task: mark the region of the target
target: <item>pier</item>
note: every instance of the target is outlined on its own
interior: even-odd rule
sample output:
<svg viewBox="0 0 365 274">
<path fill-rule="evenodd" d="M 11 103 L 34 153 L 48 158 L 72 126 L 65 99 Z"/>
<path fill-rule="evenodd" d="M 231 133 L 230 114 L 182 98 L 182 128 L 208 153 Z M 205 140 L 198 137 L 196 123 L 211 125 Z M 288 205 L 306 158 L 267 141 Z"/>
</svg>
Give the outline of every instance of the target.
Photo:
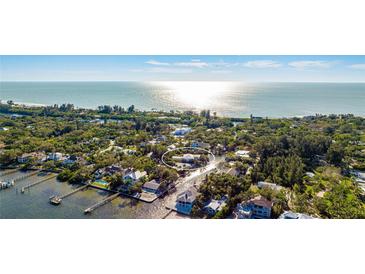
<svg viewBox="0 0 365 274">
<path fill-rule="evenodd" d="M 58 175 L 56 174 L 49 176 L 48 177 L 41 180 L 28 185 L 24 187 L 23 188 L 22 186 L 21 193 L 24 193 L 26 189 L 30 189 L 32 187 L 44 182 L 54 178 Z"/>
<path fill-rule="evenodd" d="M 87 184 L 82 186 L 78 188 L 77 188 L 70 192 L 64 195 L 60 196 L 51 196 L 49 199 L 50 203 L 54 205 L 59 205 L 62 201 L 63 199 L 76 193 L 89 187 L 89 185 Z"/>
<path fill-rule="evenodd" d="M 16 182 L 32 176 L 40 172 L 38 170 L 27 174 L 21 175 L 23 176 L 18 177 L 13 180 L 15 184 L 15 182 Z"/>
<path fill-rule="evenodd" d="M 4 172 L 0 173 L 0 177 L 3 176 L 5 176 L 16 172 L 20 170 L 17 169 L 10 169 L 12 170 L 8 170 Z"/>
<path fill-rule="evenodd" d="M 120 195 L 120 193 L 117 193 L 113 194 L 109 196 L 103 200 L 88 208 L 84 210 L 84 214 L 88 214 L 95 210 L 96 209 L 108 203 L 109 202 L 110 202 L 116 198 Z"/>
</svg>

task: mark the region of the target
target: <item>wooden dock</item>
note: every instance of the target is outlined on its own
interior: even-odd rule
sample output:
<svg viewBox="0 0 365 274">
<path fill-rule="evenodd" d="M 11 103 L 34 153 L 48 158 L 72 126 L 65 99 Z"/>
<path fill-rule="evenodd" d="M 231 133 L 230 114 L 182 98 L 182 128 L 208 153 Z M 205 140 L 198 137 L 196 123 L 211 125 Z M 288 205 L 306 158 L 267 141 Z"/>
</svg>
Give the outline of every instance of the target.
<svg viewBox="0 0 365 274">
<path fill-rule="evenodd" d="M 8 170 L 0 173 L 0 177 L 8 175 L 16 172 L 20 170 L 18 169 L 10 169 L 12 170 Z"/>
<path fill-rule="evenodd" d="M 21 180 L 25 179 L 34 175 L 40 172 L 38 170 L 27 174 L 21 175 L 23 176 L 18 177 L 13 180 L 14 182 L 14 183 Z"/>
<path fill-rule="evenodd" d="M 24 193 L 26 189 L 30 189 L 32 187 L 44 182 L 54 178 L 58 175 L 57 174 L 53 174 L 53 175 L 47 177 L 41 180 L 28 185 L 24 187 L 22 187 L 21 192 L 22 193 Z"/>
<path fill-rule="evenodd" d="M 101 201 L 84 210 L 84 214 L 88 214 L 95 210 L 96 209 L 108 203 L 109 202 L 110 202 L 116 198 L 120 195 L 120 193 L 116 193 L 114 194 L 113 194 L 109 196 Z"/>
<path fill-rule="evenodd" d="M 84 185 L 75 189 L 70 192 L 65 194 L 66 195 L 58 196 L 51 196 L 49 199 L 50 203 L 54 205 L 59 205 L 62 201 L 63 199 L 72 195 L 82 190 L 83 190 L 90 186 L 87 184 L 85 185 Z"/>
</svg>

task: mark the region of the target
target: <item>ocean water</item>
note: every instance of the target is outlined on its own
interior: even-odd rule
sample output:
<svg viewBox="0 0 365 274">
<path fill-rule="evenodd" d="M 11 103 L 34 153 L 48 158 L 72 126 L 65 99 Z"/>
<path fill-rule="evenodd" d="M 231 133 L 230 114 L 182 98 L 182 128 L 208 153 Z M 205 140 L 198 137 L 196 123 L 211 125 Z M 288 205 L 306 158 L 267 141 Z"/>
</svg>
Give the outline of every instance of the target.
<svg viewBox="0 0 365 274">
<path fill-rule="evenodd" d="M 21 103 L 49 105 L 67 103 L 71 103 L 78 107 L 95 108 L 100 105 L 119 105 L 123 107 L 127 107 L 133 104 L 138 110 L 150 110 L 154 109 L 167 111 L 174 110 L 194 110 L 209 109 L 221 116 L 234 117 L 247 117 L 251 114 L 256 116 L 273 117 L 287 117 L 311 115 L 318 113 L 325 114 L 333 114 L 350 113 L 360 116 L 365 116 L 365 83 L 253 83 L 231 82 L 202 82 L 196 81 L 194 82 L 0 82 L 0 99 L 4 101 L 11 100 Z"/>
</svg>

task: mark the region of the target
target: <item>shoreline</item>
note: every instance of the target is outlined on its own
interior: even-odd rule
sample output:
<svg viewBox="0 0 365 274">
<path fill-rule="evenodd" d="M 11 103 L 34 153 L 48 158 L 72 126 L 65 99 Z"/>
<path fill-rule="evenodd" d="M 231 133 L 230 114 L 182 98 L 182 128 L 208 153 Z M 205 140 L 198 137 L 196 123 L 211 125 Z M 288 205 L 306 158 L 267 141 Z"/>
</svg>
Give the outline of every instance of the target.
<svg viewBox="0 0 365 274">
<path fill-rule="evenodd" d="M 284 116 L 277 117 L 263 116 L 256 116 L 252 114 L 254 118 L 267 119 L 275 120 L 276 119 L 302 119 L 306 117 L 325 116 L 335 115 L 339 116 L 344 115 L 352 115 L 355 117 L 365 118 L 365 113 L 362 115 L 356 115 L 352 113 L 330 113 L 326 114 L 320 113 L 314 113 L 306 115 Z M 12 101 L 14 106 L 18 107 L 29 108 L 42 108 L 51 107 L 54 105 L 71 104 L 73 103 L 51 104 L 44 104 L 28 102 L 18 102 L 11 100 L 6 100 L 0 99 L 0 104 L 7 105 L 7 101 Z M 174 112 L 176 114 L 183 114 L 190 111 L 199 116 L 199 111 L 193 109 L 187 110 L 171 110 L 167 111 L 163 110 L 158 110 L 153 108 L 149 110 L 139 109 L 135 109 L 135 113 L 154 113 L 167 114 L 171 115 L 171 112 Z M 217 117 L 227 119 L 233 120 L 250 119 L 250 115 L 241 117 L 236 117 L 221 115 L 217 114 Z M 74 105 L 75 110 L 81 110 L 94 111 L 98 112 L 98 108 L 92 108 L 82 107 Z M 0 114 L 17 114 L 17 112 L 8 113 L 2 112 L 0 109 Z M 214 109 L 209 111 L 214 112 Z"/>
</svg>

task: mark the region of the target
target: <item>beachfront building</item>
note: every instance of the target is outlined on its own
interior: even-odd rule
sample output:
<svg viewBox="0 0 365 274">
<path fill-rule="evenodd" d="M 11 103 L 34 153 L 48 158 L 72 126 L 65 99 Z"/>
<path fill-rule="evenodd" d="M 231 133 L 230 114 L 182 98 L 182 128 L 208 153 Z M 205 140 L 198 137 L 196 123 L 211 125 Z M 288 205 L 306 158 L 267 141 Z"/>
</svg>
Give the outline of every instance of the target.
<svg viewBox="0 0 365 274">
<path fill-rule="evenodd" d="M 279 217 L 279 219 L 314 219 L 313 217 L 302 213 L 297 213 L 290 211 L 284 211 L 284 213 L 282 213 Z"/>
<path fill-rule="evenodd" d="M 283 187 L 276 184 L 263 181 L 259 181 L 257 184 L 258 188 L 262 189 L 263 188 L 269 188 L 273 190 L 279 191 L 284 188 Z"/>
<path fill-rule="evenodd" d="M 175 204 L 176 211 L 183 214 L 190 215 L 192 208 L 197 196 L 197 190 L 193 187 L 192 187 L 187 190 L 179 194 L 178 195 L 176 201 L 176 206 Z"/>
<path fill-rule="evenodd" d="M 145 183 L 142 187 L 142 190 L 146 192 L 152 193 L 157 195 L 161 193 L 162 189 L 161 188 L 161 184 L 159 183 L 154 179 L 150 181 Z"/>
<path fill-rule="evenodd" d="M 184 127 L 180 128 L 176 128 L 172 133 L 174 136 L 179 137 L 185 136 L 187 133 L 191 132 L 191 128 L 189 127 Z"/>
<path fill-rule="evenodd" d="M 258 196 L 246 202 L 238 204 L 235 209 L 233 215 L 238 219 L 266 219 L 271 217 L 271 211 L 273 204 L 274 203 L 261 196 Z"/>
<path fill-rule="evenodd" d="M 17 159 L 18 163 L 23 164 L 27 163 L 32 160 L 33 160 L 37 163 L 41 163 L 41 162 L 46 160 L 46 156 L 44 153 L 40 152 L 33 152 L 31 153 L 25 153 L 20 156 L 17 157 Z"/>
</svg>

